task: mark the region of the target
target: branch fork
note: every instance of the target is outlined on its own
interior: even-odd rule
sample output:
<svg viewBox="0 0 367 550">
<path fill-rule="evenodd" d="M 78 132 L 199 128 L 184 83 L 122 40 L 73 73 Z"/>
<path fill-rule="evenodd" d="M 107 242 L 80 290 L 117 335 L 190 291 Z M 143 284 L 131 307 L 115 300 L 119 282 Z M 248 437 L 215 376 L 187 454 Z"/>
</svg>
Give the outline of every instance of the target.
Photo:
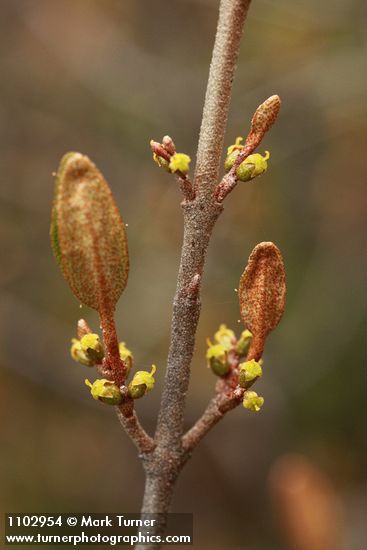
<svg viewBox="0 0 367 550">
<path fill-rule="evenodd" d="M 238 183 L 238 168 L 252 154 L 276 119 L 280 106 L 279 96 L 272 96 L 259 106 L 252 119 L 250 131 L 230 170 L 219 180 L 220 162 L 235 70 L 243 27 L 251 0 L 221 0 L 217 30 L 210 69 L 198 146 L 196 167 L 193 180 L 188 176 L 190 157 L 177 151 L 173 140 L 165 135 L 160 143 L 152 140 L 150 145 L 156 164 L 175 175 L 183 196 L 184 235 L 172 315 L 170 346 L 158 420 L 154 438 L 147 434 L 141 425 L 134 407 L 134 395 L 126 383 L 128 364 L 121 359 L 114 318 L 115 305 L 126 285 L 129 267 L 125 227 L 103 176 L 88 158 L 77 153 L 70 153 L 63 158 L 56 180 L 56 196 L 52 215 L 51 238 L 56 258 L 71 288 L 80 301 L 99 312 L 106 354 L 96 365 L 99 373 L 106 378 L 95 382 L 114 383 L 118 401 L 116 412 L 123 427 L 138 449 L 146 472 L 146 483 L 142 514 L 159 513 L 165 516 L 168 512 L 176 478 L 195 447 L 218 421 L 228 412 L 240 404 L 256 377 L 244 386 L 241 381 L 242 355 L 233 350 L 228 353 L 229 370 L 221 375 L 216 385 L 215 394 L 202 415 L 186 433 L 184 427 L 185 406 L 196 334 L 201 309 L 200 292 L 205 260 L 212 231 L 223 209 L 224 199 Z M 253 252 L 241 280 L 239 292 L 241 313 L 245 325 L 254 335 L 246 360 L 259 360 L 268 334 L 278 322 L 284 309 L 285 289 L 284 268 L 280 253 L 273 243 L 261 243 Z M 91 332 L 84 320 L 78 322 L 78 338 Z M 165 525 L 163 520 L 151 532 L 155 535 L 162 535 Z M 160 548 L 159 544 L 137 546 L 136 550 L 151 550 Z"/>
</svg>

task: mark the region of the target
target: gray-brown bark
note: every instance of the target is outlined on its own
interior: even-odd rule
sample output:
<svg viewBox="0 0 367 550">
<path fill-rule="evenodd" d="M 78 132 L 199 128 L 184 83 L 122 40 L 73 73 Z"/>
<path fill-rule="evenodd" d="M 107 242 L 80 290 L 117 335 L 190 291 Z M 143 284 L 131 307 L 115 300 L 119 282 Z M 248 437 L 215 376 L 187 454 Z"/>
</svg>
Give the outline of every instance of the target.
<svg viewBox="0 0 367 550">
<path fill-rule="evenodd" d="M 170 345 L 166 375 L 155 437 L 156 447 L 151 453 L 147 453 L 143 458 L 146 474 L 146 485 L 142 513 L 167 513 L 170 505 L 174 484 L 183 465 L 189 457 L 189 452 L 181 446 L 184 429 L 185 402 L 190 378 L 190 369 L 195 343 L 195 336 L 200 313 L 200 294 L 201 282 L 208 245 L 215 224 L 222 210 L 222 205 L 216 202 L 213 196 L 218 177 L 233 80 L 244 22 L 251 0 L 221 0 L 218 24 L 206 95 L 199 141 L 194 186 L 196 197 L 193 201 L 183 201 L 184 231 L 181 259 L 173 308 Z M 158 549 L 159 545 L 138 545 L 137 550 Z M 155 533 L 163 532 L 164 527 L 161 523 Z"/>
</svg>

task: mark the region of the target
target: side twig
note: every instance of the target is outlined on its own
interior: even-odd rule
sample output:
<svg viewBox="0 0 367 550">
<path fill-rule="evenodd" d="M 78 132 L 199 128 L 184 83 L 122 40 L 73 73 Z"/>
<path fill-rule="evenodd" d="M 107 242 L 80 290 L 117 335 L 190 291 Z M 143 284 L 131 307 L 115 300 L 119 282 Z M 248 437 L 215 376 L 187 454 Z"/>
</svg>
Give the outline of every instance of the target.
<svg viewBox="0 0 367 550">
<path fill-rule="evenodd" d="M 240 404 L 245 390 L 242 388 L 237 388 L 230 393 L 230 395 L 223 394 L 219 394 L 212 398 L 203 414 L 189 431 L 182 437 L 182 446 L 185 451 L 192 451 L 204 437 L 224 416 L 228 412 Z"/>
<path fill-rule="evenodd" d="M 244 145 L 237 156 L 235 161 L 230 171 L 226 174 L 218 185 L 215 191 L 215 197 L 217 201 L 221 203 L 228 194 L 233 190 L 237 183 L 238 179 L 236 174 L 239 166 L 259 145 L 267 132 L 274 123 L 280 110 L 281 102 L 278 95 L 274 95 L 270 97 L 257 108 L 253 116 L 251 124 L 251 129 L 247 137 Z"/>
<path fill-rule="evenodd" d="M 155 442 L 146 432 L 139 422 L 137 415 L 133 407 L 133 402 L 129 406 L 125 403 L 115 408 L 118 418 L 125 431 L 136 446 L 140 454 L 149 453 L 153 451 L 155 447 Z"/>
</svg>

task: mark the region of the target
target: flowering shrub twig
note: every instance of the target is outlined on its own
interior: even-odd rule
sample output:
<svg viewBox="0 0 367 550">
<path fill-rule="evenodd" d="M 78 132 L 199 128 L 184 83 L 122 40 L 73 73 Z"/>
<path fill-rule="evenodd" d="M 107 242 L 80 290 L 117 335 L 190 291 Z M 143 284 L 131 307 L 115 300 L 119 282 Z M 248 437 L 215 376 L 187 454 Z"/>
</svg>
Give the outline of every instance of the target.
<svg viewBox="0 0 367 550">
<path fill-rule="evenodd" d="M 86 383 L 92 396 L 96 401 L 115 406 L 120 423 L 137 447 L 146 472 L 146 483 L 142 514 L 159 513 L 164 517 L 168 512 L 176 479 L 195 447 L 214 425 L 228 412 L 242 403 L 245 409 L 256 412 L 260 410 L 265 400 L 251 388 L 263 374 L 262 357 L 266 338 L 279 322 L 285 306 L 285 273 L 281 253 L 273 243 L 260 243 L 254 249 L 240 280 L 239 289 L 240 312 L 245 328 L 239 338 L 223 324 L 214 336 L 214 342 L 208 340 L 207 363 L 217 380 L 214 395 L 200 419 L 185 434 L 184 425 L 185 405 L 196 333 L 201 307 L 200 292 L 206 254 L 213 228 L 223 209 L 223 201 L 239 181 L 248 182 L 266 172 L 270 154 L 253 153 L 279 114 L 280 98 L 275 94 L 260 105 L 253 116 L 250 131 L 243 146 L 241 137 L 229 147 L 225 163 L 226 173 L 218 184 L 220 162 L 234 74 L 244 22 L 251 0 L 221 0 L 219 18 L 205 101 L 194 178 L 189 177 L 190 156 L 176 151 L 173 140 L 165 135 L 161 143 L 151 140 L 150 145 L 156 165 L 175 175 L 180 186 L 183 198 L 184 235 L 172 316 L 170 345 L 160 409 L 154 438 L 148 435 L 140 423 L 135 408 L 135 401 L 144 397 L 154 388 L 155 364 L 150 371 L 134 371 L 134 356 L 124 343 L 117 340 L 114 316 L 115 306 L 126 285 L 129 271 L 129 259 L 125 227 L 105 179 L 89 158 L 77 152 L 64 155 L 57 173 L 51 228 L 51 242 L 58 263 L 76 298 L 99 313 L 102 331 L 102 340 L 81 318 L 77 327 L 77 337 L 72 340 L 71 357 L 86 368 L 96 368 L 100 378 Z M 154 528 L 154 535 L 163 534 L 165 523 L 163 518 Z M 158 543 L 140 548 L 159 548 Z"/>
</svg>

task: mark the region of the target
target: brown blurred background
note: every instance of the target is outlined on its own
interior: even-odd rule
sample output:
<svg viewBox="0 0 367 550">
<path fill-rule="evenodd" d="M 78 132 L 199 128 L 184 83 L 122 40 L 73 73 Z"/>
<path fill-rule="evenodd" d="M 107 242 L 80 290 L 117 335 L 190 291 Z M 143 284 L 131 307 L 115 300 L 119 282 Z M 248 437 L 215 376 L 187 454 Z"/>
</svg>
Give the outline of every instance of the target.
<svg viewBox="0 0 367 550">
<path fill-rule="evenodd" d="M 149 430 L 153 431 L 165 368 L 171 307 L 182 232 L 180 194 L 172 178 L 152 164 L 148 143 L 169 133 L 180 149 L 194 158 L 219 2 L 208 0 L 53 0 L 0 0 L 0 242 L 1 256 L 0 359 L 2 376 L 0 502 L 3 511 L 123 512 L 139 510 L 144 480 L 134 447 L 121 431 L 112 410 L 91 400 L 83 380 L 94 375 L 69 359 L 69 343 L 81 314 L 97 329 L 97 315 L 78 305 L 58 271 L 50 250 L 48 232 L 53 186 L 52 174 L 65 151 L 76 150 L 88 154 L 105 174 L 128 226 L 131 267 L 129 283 L 116 311 L 120 336 L 134 352 L 139 369 L 158 364 L 157 389 L 136 406 Z M 287 488 L 278 487 L 294 480 L 292 462 L 273 467 L 280 457 L 290 452 L 306 456 L 343 504 L 346 526 L 338 539 L 343 550 L 362 550 L 366 544 L 367 475 L 366 398 L 366 188 L 367 3 L 363 0 L 285 1 L 254 0 L 247 21 L 234 88 L 226 144 L 247 132 L 253 111 L 269 94 L 278 93 L 283 101 L 280 118 L 259 150 L 271 150 L 270 167 L 266 175 L 252 183 L 239 185 L 229 198 L 211 243 L 203 291 L 203 303 L 187 411 L 187 426 L 197 418 L 211 396 L 215 380 L 204 364 L 205 342 L 221 321 L 240 332 L 237 297 L 234 290 L 252 247 L 261 240 L 272 240 L 282 249 L 287 269 L 288 297 L 285 318 L 267 344 L 264 376 L 256 388 L 267 401 L 259 416 L 239 408 L 219 424 L 196 451 L 178 483 L 173 509 L 195 513 L 195 548 L 263 550 L 298 549 L 287 526 L 286 501 Z"/>
</svg>

